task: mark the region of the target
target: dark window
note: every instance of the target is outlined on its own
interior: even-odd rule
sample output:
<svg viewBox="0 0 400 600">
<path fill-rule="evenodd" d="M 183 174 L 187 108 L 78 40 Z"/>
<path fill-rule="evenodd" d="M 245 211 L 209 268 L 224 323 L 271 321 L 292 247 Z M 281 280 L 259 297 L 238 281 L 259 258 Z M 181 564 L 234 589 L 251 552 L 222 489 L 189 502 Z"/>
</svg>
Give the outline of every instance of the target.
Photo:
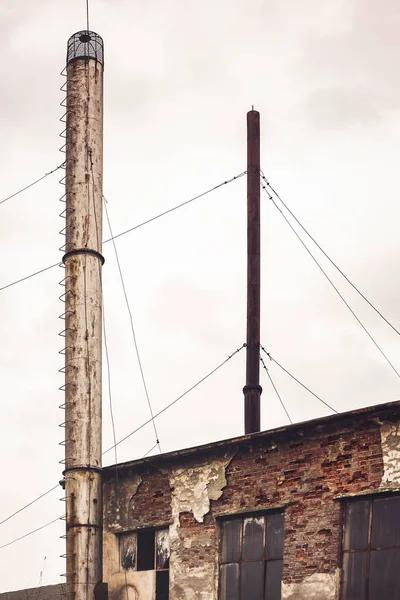
<svg viewBox="0 0 400 600">
<path fill-rule="evenodd" d="M 345 513 L 343 539 L 343 566 L 341 600 L 400 600 L 400 495 L 396 496 L 385 496 L 347 502 L 345 506 Z"/>
<path fill-rule="evenodd" d="M 156 600 L 168 600 L 169 596 L 169 570 L 163 571 L 156 571 Z"/>
<path fill-rule="evenodd" d="M 240 518 L 233 518 L 222 522 L 220 574 L 219 585 L 219 600 L 281 600 L 281 585 L 283 565 L 284 531 L 284 514 L 280 512 Z"/>
<path fill-rule="evenodd" d="M 137 532 L 137 544 L 138 550 L 137 571 L 154 570 L 155 558 L 155 529 L 144 529 Z"/>
</svg>

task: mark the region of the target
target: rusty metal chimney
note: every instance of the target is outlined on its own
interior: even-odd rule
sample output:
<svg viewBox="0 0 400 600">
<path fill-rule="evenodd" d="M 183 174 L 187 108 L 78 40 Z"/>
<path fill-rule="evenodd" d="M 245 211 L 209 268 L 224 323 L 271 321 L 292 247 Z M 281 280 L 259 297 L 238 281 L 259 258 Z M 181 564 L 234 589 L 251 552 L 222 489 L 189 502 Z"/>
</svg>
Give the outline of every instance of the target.
<svg viewBox="0 0 400 600">
<path fill-rule="evenodd" d="M 245 433 L 248 434 L 260 431 L 260 398 L 262 391 L 259 381 L 260 353 L 260 116 L 258 111 L 252 110 L 247 113 L 247 331 L 246 364 L 246 384 L 243 389 L 245 408 Z"/>
<path fill-rule="evenodd" d="M 102 426 L 102 292 L 101 271 L 104 260 L 102 256 L 102 184 L 103 162 L 103 39 L 92 31 L 81 31 L 69 38 L 67 51 L 66 148 L 66 243 L 63 261 L 66 273 L 65 286 L 66 319 L 65 380 L 65 461 L 67 594 L 68 600 L 92 600 L 102 581 L 102 448 L 101 440 Z"/>
</svg>

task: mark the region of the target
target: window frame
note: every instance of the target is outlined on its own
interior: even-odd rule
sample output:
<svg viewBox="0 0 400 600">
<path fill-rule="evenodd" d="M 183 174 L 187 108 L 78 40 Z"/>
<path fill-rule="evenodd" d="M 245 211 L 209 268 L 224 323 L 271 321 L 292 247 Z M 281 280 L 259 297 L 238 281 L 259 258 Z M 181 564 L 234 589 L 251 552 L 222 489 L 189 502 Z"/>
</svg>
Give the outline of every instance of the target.
<svg viewBox="0 0 400 600">
<path fill-rule="evenodd" d="M 342 505 L 342 530 L 340 554 L 341 562 L 340 600 L 346 600 L 347 591 L 345 588 L 345 559 L 346 555 L 366 553 L 366 570 L 364 586 L 364 594 L 365 600 L 369 600 L 370 592 L 369 588 L 370 578 L 370 573 L 371 553 L 390 550 L 400 550 L 400 545 L 381 545 L 380 547 L 372 545 L 372 534 L 374 507 L 374 502 L 383 499 L 397 497 L 400 503 L 400 490 L 394 490 L 393 492 L 388 491 L 372 494 L 361 494 L 356 496 L 340 498 Z M 368 521 L 367 544 L 365 548 L 359 549 L 345 549 L 345 539 L 347 526 L 350 522 L 348 515 L 348 506 L 359 502 L 368 502 Z"/>
<path fill-rule="evenodd" d="M 169 536 L 169 526 L 148 527 L 140 528 L 133 530 L 120 532 L 118 535 L 118 549 L 119 571 L 143 572 L 145 571 L 164 572 L 170 570 L 169 564 L 170 558 L 170 547 L 169 545 L 168 568 L 157 568 L 157 535 L 160 531 L 164 531 L 168 532 L 168 538 Z M 138 569 L 139 543 L 138 545 L 139 533 L 143 531 L 152 531 L 154 534 L 154 540 L 153 569 Z M 135 535 L 135 569 L 125 569 L 123 566 L 123 558 L 122 554 L 123 548 L 123 537 L 130 535 Z"/>
<path fill-rule="evenodd" d="M 221 600 L 221 567 L 225 565 L 236 564 L 239 566 L 238 580 L 238 596 L 239 600 L 243 600 L 241 588 L 242 572 L 241 565 L 243 564 L 263 562 L 263 571 L 262 575 L 263 583 L 262 589 L 260 593 L 260 597 L 264 598 L 267 568 L 267 563 L 278 562 L 282 562 L 281 586 L 283 579 L 283 574 L 285 546 L 285 507 L 272 508 L 274 509 L 244 512 L 234 514 L 224 515 L 218 518 L 219 524 L 219 542 L 218 565 L 218 600 Z M 243 532 L 245 520 L 251 518 L 263 518 L 263 531 L 262 554 L 261 558 L 249 559 L 243 559 Z M 273 556 L 273 558 L 267 557 L 266 547 L 267 549 L 267 527 L 268 517 L 274 515 L 281 515 L 283 520 L 283 529 L 282 552 L 280 557 Z M 223 528 L 223 524 L 229 521 L 240 521 L 239 544 L 240 555 L 238 561 L 223 560 L 223 545 L 224 541 Z"/>
</svg>

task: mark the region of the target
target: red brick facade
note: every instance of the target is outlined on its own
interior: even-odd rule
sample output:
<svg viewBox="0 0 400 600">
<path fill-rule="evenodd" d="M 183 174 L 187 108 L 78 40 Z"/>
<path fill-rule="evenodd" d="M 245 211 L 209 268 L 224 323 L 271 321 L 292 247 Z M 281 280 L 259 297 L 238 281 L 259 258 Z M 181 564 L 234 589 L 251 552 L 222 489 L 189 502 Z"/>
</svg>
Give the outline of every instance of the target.
<svg viewBox="0 0 400 600">
<path fill-rule="evenodd" d="M 185 598 L 177 579 L 178 575 L 196 568 L 205 568 L 205 573 L 213 577 L 212 588 L 216 598 L 219 539 L 218 517 L 279 508 L 285 509 L 285 539 L 283 584 L 301 583 L 314 574 L 336 574 L 341 565 L 342 503 L 338 497 L 376 492 L 388 488 L 399 489 L 399 481 L 384 482 L 385 461 L 390 461 L 390 453 L 386 458 L 382 437 L 382 426 L 398 428 L 400 420 L 400 408 L 398 403 L 382 406 L 222 442 L 190 450 L 137 461 L 119 467 L 119 491 L 116 490 L 115 468 L 106 468 L 104 481 L 105 529 L 111 535 L 145 526 L 170 526 L 174 520 L 174 498 L 179 496 L 185 499 L 187 490 L 196 483 L 197 474 L 217 461 L 226 461 L 219 499 L 210 499 L 209 510 L 205 509 L 201 519 L 195 518 L 193 510 L 179 510 L 178 540 L 171 558 L 179 562 L 170 598 Z M 178 492 L 171 481 L 180 481 Z M 133 489 L 130 483 L 135 476 L 137 481 Z M 177 468 L 180 472 L 171 479 L 171 475 Z M 196 595 L 192 597 L 207 598 L 211 595 Z M 117 498 L 120 516 L 116 518 Z M 190 480 L 185 479 L 187 473 L 191 473 Z M 336 592 L 326 598 L 336 598 Z"/>
</svg>

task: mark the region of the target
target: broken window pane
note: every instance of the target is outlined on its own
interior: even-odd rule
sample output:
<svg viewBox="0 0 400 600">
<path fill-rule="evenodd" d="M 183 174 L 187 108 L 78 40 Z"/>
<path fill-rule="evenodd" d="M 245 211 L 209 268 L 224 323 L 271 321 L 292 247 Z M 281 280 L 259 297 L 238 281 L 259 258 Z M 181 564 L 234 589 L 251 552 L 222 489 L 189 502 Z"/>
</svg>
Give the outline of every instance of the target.
<svg viewBox="0 0 400 600">
<path fill-rule="evenodd" d="M 345 535 L 344 536 L 344 550 L 366 550 L 368 545 L 369 515 L 370 505 L 370 501 L 364 499 L 363 501 L 349 502 L 346 507 Z"/>
<path fill-rule="evenodd" d="M 258 561 L 256 562 L 241 562 L 241 599 L 246 600 L 263 600 L 263 575 L 264 561 Z"/>
<path fill-rule="evenodd" d="M 164 569 L 168 569 L 169 567 L 170 548 L 169 541 L 169 533 L 168 529 L 165 529 L 156 531 L 156 570 Z"/>
<path fill-rule="evenodd" d="M 146 570 L 150 570 L 154 569 L 155 541 L 155 533 L 154 529 L 144 529 L 137 532 L 137 570 L 140 571 Z"/>
<path fill-rule="evenodd" d="M 283 557 L 284 540 L 284 517 L 283 513 L 272 514 L 267 515 L 266 538 L 266 558 L 271 559 L 275 558 L 277 559 Z"/>
<path fill-rule="evenodd" d="M 239 563 L 234 563 L 232 564 L 227 564 L 221 565 L 220 570 L 220 589 L 219 600 L 239 600 Z"/>
<path fill-rule="evenodd" d="M 400 497 L 387 497 L 377 499 L 373 501 L 372 514 L 372 525 L 371 548 L 377 548 L 396 546 L 400 546 Z"/>
<path fill-rule="evenodd" d="M 367 556 L 368 556 L 367 552 L 357 552 L 353 553 L 346 553 L 344 556 L 343 572 L 342 591 L 342 600 L 366 600 L 365 592 L 366 588 Z"/>
<path fill-rule="evenodd" d="M 222 562 L 236 562 L 240 560 L 240 536 L 241 520 L 237 519 L 234 520 L 224 521 L 222 525 Z"/>
<path fill-rule="evenodd" d="M 136 544 L 137 540 L 136 533 L 129 533 L 121 535 L 120 540 L 120 559 L 121 565 L 124 570 L 136 570 Z"/>
<path fill-rule="evenodd" d="M 399 575 L 400 567 L 400 548 L 391 550 L 371 551 L 370 558 L 369 589 L 369 596 L 368 600 L 400 600 L 400 579 Z"/>
<path fill-rule="evenodd" d="M 266 562 L 265 592 L 264 600 L 281 600 L 281 586 L 283 567 L 283 560 L 273 560 Z"/>
<path fill-rule="evenodd" d="M 167 570 L 165 571 L 157 571 L 156 576 L 156 600 L 168 600 L 169 596 L 169 571 Z"/>
<path fill-rule="evenodd" d="M 264 517 L 252 517 L 250 518 L 245 518 L 243 522 L 243 537 L 242 560 L 255 560 L 263 558 L 263 547 L 264 525 Z"/>
</svg>

